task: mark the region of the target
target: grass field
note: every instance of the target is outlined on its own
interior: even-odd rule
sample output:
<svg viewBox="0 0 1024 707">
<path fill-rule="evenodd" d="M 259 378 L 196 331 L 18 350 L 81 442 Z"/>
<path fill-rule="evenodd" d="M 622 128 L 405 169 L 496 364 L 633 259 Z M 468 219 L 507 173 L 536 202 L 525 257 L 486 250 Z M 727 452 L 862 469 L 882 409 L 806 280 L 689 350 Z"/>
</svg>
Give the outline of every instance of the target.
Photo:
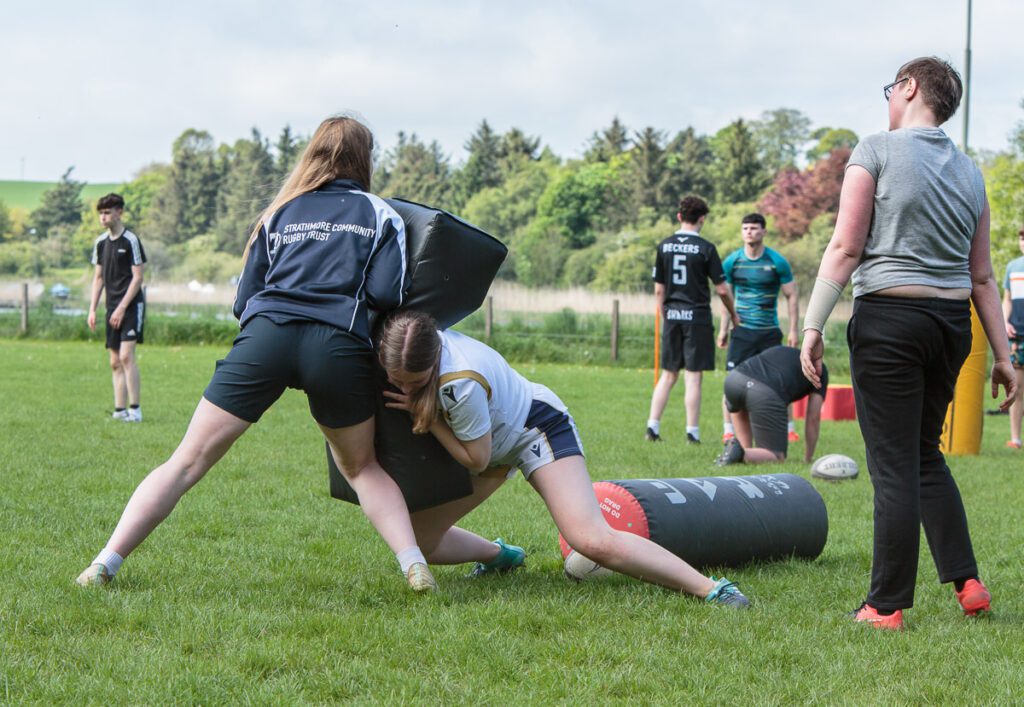
<svg viewBox="0 0 1024 707">
<path fill-rule="evenodd" d="M 864 598 L 870 565 L 871 493 L 867 476 L 840 485 L 814 481 L 830 512 L 830 535 L 822 557 L 727 570 L 756 604 L 748 613 L 719 609 L 625 578 L 576 585 L 563 579 L 555 529 L 528 484 L 514 479 L 464 524 L 489 537 L 501 536 L 528 549 L 527 569 L 509 576 L 483 580 L 466 579 L 467 566 L 435 570 L 444 592 L 428 597 L 409 595 L 390 554 L 355 507 L 328 498 L 322 446 L 301 395 L 290 391 L 127 562 L 110 589 L 82 590 L 72 580 L 103 545 L 136 483 L 173 449 L 222 349 L 142 347 L 145 423 L 132 426 L 110 420 L 110 388 L 104 353 L 96 343 L 0 340 L 2 359 L 0 569 L 7 578 L 0 600 L 0 703 L 323 703 L 345 701 L 396 703 L 977 704 L 1020 703 L 1024 690 L 1021 508 L 1024 501 L 1021 455 L 1005 449 L 1007 418 L 987 418 L 984 456 L 952 460 L 967 506 L 983 576 L 995 594 L 995 616 L 973 622 L 962 618 L 949 587 L 938 585 L 928 555 L 922 556 L 916 603 L 903 634 L 884 634 L 853 625 L 844 615 Z M 552 387 L 569 405 L 580 425 L 593 478 L 713 476 L 722 374 L 710 375 L 704 392 L 703 447 L 682 445 L 682 391 L 672 399 L 663 427 L 666 442 L 654 446 L 641 439 L 652 379 L 649 371 L 526 364 L 521 372 Z M 863 449 L 855 423 L 825 423 L 820 452 L 845 452 L 863 464 Z M 793 460 L 771 470 L 807 475 L 806 466 Z"/>
<path fill-rule="evenodd" d="M 43 193 L 55 186 L 56 182 L 45 182 L 10 180 L 0 180 L 0 200 L 9 208 L 22 208 L 28 211 L 35 209 L 41 202 Z M 110 192 L 115 191 L 124 185 L 117 183 L 99 183 L 95 184 L 86 184 L 83 188 L 81 196 L 84 202 L 89 203 Z"/>
</svg>

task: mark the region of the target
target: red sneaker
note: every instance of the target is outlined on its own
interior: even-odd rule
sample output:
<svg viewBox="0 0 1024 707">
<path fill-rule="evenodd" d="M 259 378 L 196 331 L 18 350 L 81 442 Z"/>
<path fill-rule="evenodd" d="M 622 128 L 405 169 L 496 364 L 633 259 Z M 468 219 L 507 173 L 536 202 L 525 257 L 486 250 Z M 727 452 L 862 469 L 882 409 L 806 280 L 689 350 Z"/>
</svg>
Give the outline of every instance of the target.
<svg viewBox="0 0 1024 707">
<path fill-rule="evenodd" d="M 991 594 L 980 580 L 968 579 L 965 583 L 962 591 L 955 591 L 956 596 L 966 616 L 977 616 L 991 612 Z"/>
<path fill-rule="evenodd" d="M 1007 441 L 1005 447 L 1013 449 L 1021 449 L 1023 445 L 1022 446 L 1022 442 L 1017 441 L 1011 439 L 1011 440 Z"/>
<path fill-rule="evenodd" d="M 800 441 L 800 435 L 795 431 L 789 431 L 788 434 L 788 442 L 794 443 Z"/>
<path fill-rule="evenodd" d="M 734 438 L 734 433 L 730 432 L 724 432 L 722 436 L 722 442 L 725 443 Z"/>
<path fill-rule="evenodd" d="M 853 613 L 854 621 L 868 624 L 873 628 L 885 630 L 899 631 L 904 629 L 902 610 L 896 610 L 890 615 L 880 615 L 875 608 L 863 603 L 859 609 Z"/>
</svg>

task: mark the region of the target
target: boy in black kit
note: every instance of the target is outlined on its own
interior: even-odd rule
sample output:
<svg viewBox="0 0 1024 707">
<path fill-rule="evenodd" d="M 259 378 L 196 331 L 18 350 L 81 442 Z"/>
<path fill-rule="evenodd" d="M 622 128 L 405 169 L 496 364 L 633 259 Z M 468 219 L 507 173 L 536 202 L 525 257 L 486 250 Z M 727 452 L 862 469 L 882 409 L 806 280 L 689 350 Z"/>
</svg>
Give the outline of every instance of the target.
<svg viewBox="0 0 1024 707">
<path fill-rule="evenodd" d="M 661 374 L 652 397 L 645 439 L 651 441 L 660 441 L 660 419 L 672 389 L 678 380 L 680 367 L 684 369 L 687 442 L 693 444 L 700 443 L 699 421 L 702 372 L 715 368 L 715 346 L 708 279 L 713 283 L 735 326 L 739 323 L 717 249 L 699 235 L 709 209 L 703 200 L 692 195 L 681 199 L 677 216 L 681 229 L 658 245 L 653 273 L 657 306 L 664 316 L 661 344 Z"/>
<path fill-rule="evenodd" d="M 114 393 L 115 409 L 111 417 L 128 422 L 141 422 L 140 395 L 140 378 L 136 360 L 135 347 L 143 342 L 144 313 L 143 268 L 146 258 L 141 242 L 135 234 L 125 228 L 121 221 L 125 202 L 120 195 L 112 193 L 101 198 L 97 205 L 100 222 L 108 230 L 96 239 L 90 260 L 95 267 L 88 320 L 89 328 L 95 332 L 97 307 L 101 292 L 106 289 L 106 347 L 109 351 Z"/>
</svg>

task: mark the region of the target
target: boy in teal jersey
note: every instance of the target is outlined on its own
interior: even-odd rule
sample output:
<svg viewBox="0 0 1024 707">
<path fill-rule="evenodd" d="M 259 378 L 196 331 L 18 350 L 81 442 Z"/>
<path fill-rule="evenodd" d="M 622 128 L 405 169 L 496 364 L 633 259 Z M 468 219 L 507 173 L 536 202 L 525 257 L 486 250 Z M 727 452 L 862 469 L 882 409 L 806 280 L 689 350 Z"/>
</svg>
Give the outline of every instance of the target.
<svg viewBox="0 0 1024 707">
<path fill-rule="evenodd" d="M 720 349 L 728 346 L 727 372 L 747 359 L 782 343 L 782 335 L 777 312 L 777 302 L 780 292 L 787 298 L 789 321 L 788 346 L 799 346 L 799 309 L 796 285 L 790 265 L 781 254 L 763 245 L 767 222 L 761 213 L 750 213 L 743 218 L 741 227 L 744 246 L 730 254 L 722 263 L 727 281 L 733 288 L 740 324 L 733 330 L 731 342 L 728 315 L 723 316 L 718 341 Z M 735 435 L 730 416 L 723 399 L 723 441 L 727 441 Z M 791 442 L 799 438 L 790 417 L 788 434 Z"/>
<path fill-rule="evenodd" d="M 1004 279 L 1003 311 L 1006 331 L 1009 340 L 1011 352 L 1011 361 L 1014 367 L 1018 383 L 1017 394 L 1010 410 L 1011 437 L 1006 446 L 1015 449 L 1021 449 L 1022 445 L 1021 430 L 1024 407 L 1022 403 L 1022 387 L 1024 387 L 1024 255 L 1010 262 L 1007 267 Z M 1018 242 L 1020 249 L 1024 254 L 1024 227 L 1018 232 Z"/>
</svg>

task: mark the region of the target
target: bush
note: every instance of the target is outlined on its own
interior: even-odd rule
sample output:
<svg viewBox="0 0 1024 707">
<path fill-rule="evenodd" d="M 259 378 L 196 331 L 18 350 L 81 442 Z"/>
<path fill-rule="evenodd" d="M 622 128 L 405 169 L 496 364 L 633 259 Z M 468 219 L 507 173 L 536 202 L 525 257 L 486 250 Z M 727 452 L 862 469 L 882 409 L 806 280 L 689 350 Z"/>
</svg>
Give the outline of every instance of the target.
<svg viewBox="0 0 1024 707">
<path fill-rule="evenodd" d="M 590 284 L 608 253 L 607 247 L 601 243 L 597 243 L 586 248 L 572 252 L 565 262 L 561 277 L 561 285 L 569 287 L 584 286 Z"/>
<path fill-rule="evenodd" d="M 826 247 L 832 236 L 836 217 L 836 213 L 824 213 L 814 218 L 811 222 L 806 235 L 799 239 L 776 248 L 787 260 L 790 264 L 796 281 L 806 287 L 805 296 L 809 296 L 810 288 L 816 279 L 819 266 Z"/>
<path fill-rule="evenodd" d="M 0 274 L 14 275 L 26 277 L 36 276 L 41 272 L 43 265 L 40 250 L 33 244 L 23 240 L 0 244 Z"/>
<path fill-rule="evenodd" d="M 206 283 L 225 283 L 230 281 L 232 277 L 239 275 L 242 269 L 241 255 L 217 251 L 215 235 L 205 234 L 191 239 L 184 243 L 167 248 L 166 259 L 172 261 L 171 271 L 178 280 L 196 280 Z"/>
<path fill-rule="evenodd" d="M 557 228 L 551 225 L 546 225 L 539 220 L 533 223 L 521 241 L 515 263 L 516 273 L 520 282 L 528 286 L 550 286 L 557 283 L 569 251 L 566 241 Z"/>
</svg>

